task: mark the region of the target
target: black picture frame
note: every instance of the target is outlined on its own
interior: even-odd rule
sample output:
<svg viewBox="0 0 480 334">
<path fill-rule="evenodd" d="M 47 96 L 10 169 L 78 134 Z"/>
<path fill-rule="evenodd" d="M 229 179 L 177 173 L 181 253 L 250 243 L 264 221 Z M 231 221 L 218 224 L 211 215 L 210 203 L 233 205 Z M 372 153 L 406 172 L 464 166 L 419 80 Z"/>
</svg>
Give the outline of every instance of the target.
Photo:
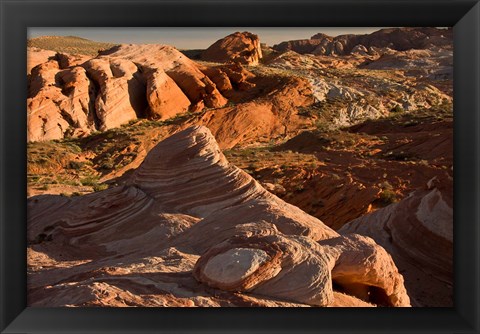
<svg viewBox="0 0 480 334">
<path fill-rule="evenodd" d="M 480 3 L 470 0 L 409 0 L 265 1 L 244 0 L 240 1 L 148 1 L 120 0 L 114 1 L 0 0 L 1 39 L 0 98 L 0 151 L 1 282 L 0 328 L 3 333 L 143 333 L 147 332 L 170 333 L 301 333 L 305 332 L 342 333 L 478 333 L 480 329 L 479 310 L 479 247 L 480 243 L 479 222 L 480 157 L 479 152 L 480 108 Z M 271 26 L 454 26 L 454 200 L 455 306 L 451 308 L 402 308 L 398 309 L 316 308 L 305 309 L 291 308 L 182 309 L 176 308 L 26 308 L 26 78 L 25 74 L 27 27 L 54 27 L 105 26 Z"/>
</svg>

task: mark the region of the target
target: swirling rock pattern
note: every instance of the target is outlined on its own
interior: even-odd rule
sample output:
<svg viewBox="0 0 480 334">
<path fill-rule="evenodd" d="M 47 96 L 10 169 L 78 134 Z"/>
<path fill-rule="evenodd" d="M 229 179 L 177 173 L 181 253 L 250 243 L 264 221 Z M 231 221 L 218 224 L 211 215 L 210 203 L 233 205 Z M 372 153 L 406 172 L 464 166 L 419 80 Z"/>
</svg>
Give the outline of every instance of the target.
<svg viewBox="0 0 480 334">
<path fill-rule="evenodd" d="M 371 239 L 354 234 L 323 240 L 316 242 L 307 237 L 292 235 L 283 235 L 272 226 L 270 230 L 265 230 L 252 234 L 253 230 L 246 234 L 247 229 L 241 228 L 238 232 L 240 234 L 212 247 L 199 258 L 194 269 L 194 277 L 212 287 L 230 291 L 249 292 L 319 306 L 331 305 L 335 300 L 333 288 L 366 301 L 385 306 L 409 306 L 409 299 L 403 284 L 403 280 L 388 253 Z"/>
<path fill-rule="evenodd" d="M 357 219 L 343 226 L 338 232 L 343 233 L 356 233 L 371 237 L 391 254 L 398 268 L 402 270 L 406 286 L 411 296 L 413 305 L 418 306 L 428 305 L 435 306 L 453 306 L 453 205 L 451 183 L 447 182 L 440 184 L 436 178 L 431 180 L 425 188 L 418 190 L 400 202 Z"/>
<path fill-rule="evenodd" d="M 370 239 L 357 236 L 341 236 L 318 220 L 271 194 L 246 173 L 229 163 L 221 152 L 211 132 L 206 127 L 196 126 L 177 133 L 158 144 L 124 185 L 83 196 L 69 198 L 45 195 L 30 198 L 28 204 L 29 278 L 29 305 L 36 306 L 326 306 L 409 306 L 409 301 L 401 276 L 387 253 Z"/>
<path fill-rule="evenodd" d="M 279 234 L 264 236 L 240 237 L 233 237 L 222 243 L 213 247 L 199 258 L 194 270 L 194 274 L 196 278 L 210 286 L 225 290 L 255 293 L 312 305 L 322 306 L 327 305 L 333 301 L 333 293 L 331 275 L 333 264 L 332 258 L 316 243 L 308 238 L 294 236 L 286 237 Z M 211 266 L 216 266 L 217 271 L 224 274 L 211 275 Z M 237 270 L 240 268 L 248 268 L 248 270 Z M 224 260 L 222 264 L 218 263 L 220 259 Z"/>
<path fill-rule="evenodd" d="M 346 292 L 363 299 L 367 299 L 376 303 L 384 305 L 403 306 L 408 305 L 410 301 L 405 289 L 403 278 L 399 273 L 391 257 L 383 248 L 378 246 L 373 239 L 355 234 L 349 234 L 340 236 L 341 237 L 319 241 L 321 245 L 328 248 L 330 253 L 336 257 L 335 266 L 332 271 L 332 280 Z"/>
</svg>

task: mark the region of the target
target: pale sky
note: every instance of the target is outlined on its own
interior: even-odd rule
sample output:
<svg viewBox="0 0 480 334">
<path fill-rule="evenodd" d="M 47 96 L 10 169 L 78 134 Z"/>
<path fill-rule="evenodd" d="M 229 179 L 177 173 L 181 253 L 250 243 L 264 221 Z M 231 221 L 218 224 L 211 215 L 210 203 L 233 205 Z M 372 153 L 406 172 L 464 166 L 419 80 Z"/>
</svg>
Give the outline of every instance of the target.
<svg viewBox="0 0 480 334">
<path fill-rule="evenodd" d="M 258 35 L 261 42 L 270 46 L 285 41 L 299 39 L 307 39 L 317 33 L 324 33 L 331 36 L 335 36 L 343 34 L 367 34 L 381 29 L 383 27 L 157 27 L 157 28 L 145 27 L 33 27 L 28 28 L 28 38 L 50 35 L 63 36 L 76 36 L 85 38 L 100 42 L 123 43 L 131 44 L 152 43 L 165 44 L 172 45 L 180 49 L 202 49 L 206 48 L 218 40 L 236 31 L 248 31 Z"/>
</svg>

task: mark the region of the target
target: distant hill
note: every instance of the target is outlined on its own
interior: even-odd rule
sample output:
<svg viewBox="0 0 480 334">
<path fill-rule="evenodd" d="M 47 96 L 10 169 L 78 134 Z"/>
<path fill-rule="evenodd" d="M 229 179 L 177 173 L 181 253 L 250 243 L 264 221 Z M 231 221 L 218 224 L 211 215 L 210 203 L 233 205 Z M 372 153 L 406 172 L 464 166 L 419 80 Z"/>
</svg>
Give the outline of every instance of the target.
<svg viewBox="0 0 480 334">
<path fill-rule="evenodd" d="M 26 42 L 28 47 L 35 47 L 46 50 L 51 50 L 57 52 L 86 55 L 91 56 L 96 56 L 99 50 L 109 49 L 117 44 L 110 43 L 98 42 L 74 36 L 42 36 L 30 39 Z"/>
</svg>

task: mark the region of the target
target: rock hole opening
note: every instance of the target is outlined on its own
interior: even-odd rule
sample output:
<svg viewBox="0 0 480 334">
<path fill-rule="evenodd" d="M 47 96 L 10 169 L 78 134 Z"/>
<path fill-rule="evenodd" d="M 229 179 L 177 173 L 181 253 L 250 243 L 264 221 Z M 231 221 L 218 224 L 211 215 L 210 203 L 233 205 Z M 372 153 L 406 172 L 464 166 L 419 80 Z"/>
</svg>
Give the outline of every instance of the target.
<svg viewBox="0 0 480 334">
<path fill-rule="evenodd" d="M 340 283 L 334 280 L 332 282 L 333 290 L 339 292 L 358 298 L 366 302 L 382 307 L 386 307 L 393 306 L 388 296 L 384 290 L 378 287 L 373 286 L 361 283 L 351 282 L 353 283 L 346 283 L 344 282 Z"/>
</svg>

